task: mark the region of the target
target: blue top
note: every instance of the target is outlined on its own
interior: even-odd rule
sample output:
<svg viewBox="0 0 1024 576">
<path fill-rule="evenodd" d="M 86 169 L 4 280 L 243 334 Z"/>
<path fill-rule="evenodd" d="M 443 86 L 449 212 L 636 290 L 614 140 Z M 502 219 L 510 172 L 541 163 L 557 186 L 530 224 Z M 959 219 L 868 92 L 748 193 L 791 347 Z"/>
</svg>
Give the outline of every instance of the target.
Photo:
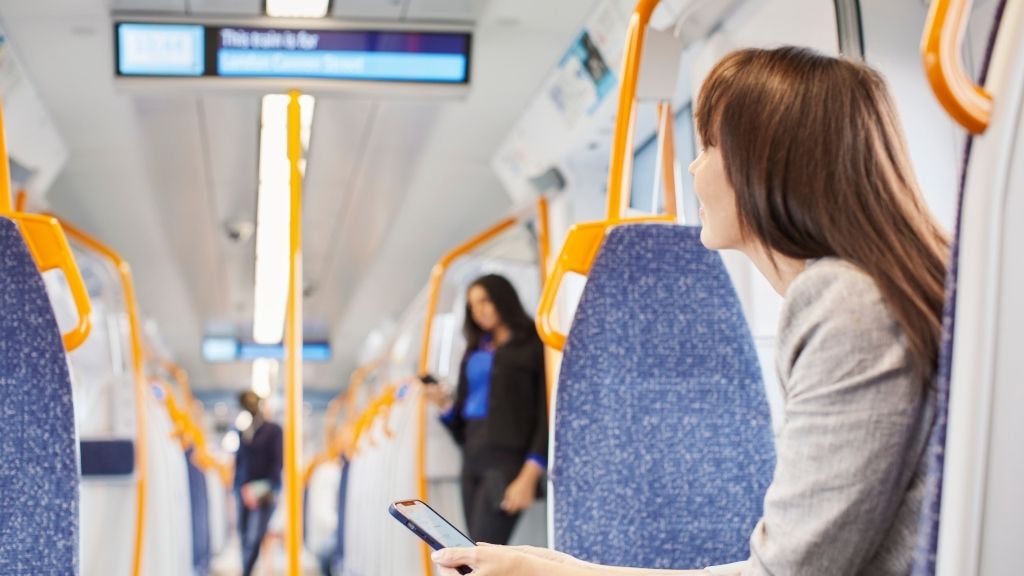
<svg viewBox="0 0 1024 576">
<path fill-rule="evenodd" d="M 487 418 L 489 408 L 491 377 L 494 362 L 495 350 L 490 347 L 490 339 L 485 337 L 481 343 L 481 347 L 470 354 L 466 361 L 464 368 L 469 387 L 467 396 L 461 410 L 461 417 L 467 421 L 479 421 Z M 527 461 L 532 461 L 544 468 L 547 468 L 547 459 L 542 455 L 530 453 L 527 457 Z M 441 415 L 442 420 L 450 422 L 454 416 L 456 407 L 454 406 Z"/>
<path fill-rule="evenodd" d="M 488 412 L 491 375 L 494 359 L 494 350 L 481 349 L 472 353 L 467 360 L 465 368 L 469 387 L 469 391 L 461 412 L 464 419 L 469 421 L 486 419 Z"/>
</svg>

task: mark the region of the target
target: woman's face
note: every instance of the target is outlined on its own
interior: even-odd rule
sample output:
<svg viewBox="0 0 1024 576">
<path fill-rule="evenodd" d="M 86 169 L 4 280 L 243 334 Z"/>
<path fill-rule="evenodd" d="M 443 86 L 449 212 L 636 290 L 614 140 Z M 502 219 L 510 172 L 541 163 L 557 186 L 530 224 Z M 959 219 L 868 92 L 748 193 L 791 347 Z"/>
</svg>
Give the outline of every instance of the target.
<svg viewBox="0 0 1024 576">
<path fill-rule="evenodd" d="M 689 172 L 693 175 L 695 192 L 700 202 L 700 219 L 702 223 L 701 240 L 705 247 L 712 250 L 733 249 L 740 249 L 744 243 L 736 205 L 736 194 L 727 177 L 721 152 L 717 147 L 708 147 L 689 165 Z"/>
<path fill-rule="evenodd" d="M 480 328 L 485 332 L 491 333 L 501 324 L 502 320 L 487 291 L 481 285 L 474 285 L 469 290 L 467 298 L 470 311 L 473 319 Z"/>
</svg>

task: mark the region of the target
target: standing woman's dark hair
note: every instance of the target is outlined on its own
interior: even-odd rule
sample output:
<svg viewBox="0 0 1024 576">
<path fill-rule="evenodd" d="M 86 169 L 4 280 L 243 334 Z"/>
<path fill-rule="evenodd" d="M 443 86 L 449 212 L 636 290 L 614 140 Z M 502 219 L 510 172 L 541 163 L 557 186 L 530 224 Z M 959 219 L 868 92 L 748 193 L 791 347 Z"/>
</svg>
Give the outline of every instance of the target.
<svg viewBox="0 0 1024 576">
<path fill-rule="evenodd" d="M 919 377 L 930 379 L 936 367 L 949 245 L 947 235 L 937 224 L 920 194 L 893 104 L 880 74 L 862 63 L 822 56 L 804 48 L 788 47 L 775 50 L 745 49 L 730 54 L 717 64 L 706 79 L 694 112 L 702 144 L 721 149 L 727 176 L 734 189 L 742 234 L 753 236 L 767 248 L 790 258 L 805 260 L 833 256 L 852 262 L 873 278 L 908 339 Z"/>
<path fill-rule="evenodd" d="M 522 305 L 515 289 L 509 280 L 502 276 L 495 274 L 489 274 L 479 278 L 468 287 L 467 291 L 477 286 L 482 287 L 489 297 L 502 321 L 512 331 L 512 340 L 518 340 L 530 335 L 535 335 L 534 321 L 526 311 Z M 473 318 L 468 300 L 467 300 L 463 330 L 464 336 L 467 342 L 467 350 L 474 350 L 480 347 L 481 340 L 485 333 Z"/>
</svg>

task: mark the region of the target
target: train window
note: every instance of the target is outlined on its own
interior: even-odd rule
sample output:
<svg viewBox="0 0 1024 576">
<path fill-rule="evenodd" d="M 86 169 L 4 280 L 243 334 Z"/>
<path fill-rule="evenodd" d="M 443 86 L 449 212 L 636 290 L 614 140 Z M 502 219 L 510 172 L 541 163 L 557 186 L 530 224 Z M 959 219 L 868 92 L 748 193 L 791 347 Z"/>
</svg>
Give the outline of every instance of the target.
<svg viewBox="0 0 1024 576">
<path fill-rule="evenodd" d="M 632 180 L 632 195 L 630 201 L 630 209 L 646 213 L 661 213 L 665 207 L 662 174 L 659 164 L 658 136 L 656 132 L 640 144 L 635 150 Z M 697 201 L 693 191 L 692 181 L 685 170 L 695 157 L 694 131 L 691 105 L 688 104 L 676 112 L 674 126 L 674 141 L 676 153 L 676 175 L 677 195 L 681 196 L 680 209 L 681 221 L 692 224 L 697 222 L 687 217 L 697 214 Z"/>
</svg>

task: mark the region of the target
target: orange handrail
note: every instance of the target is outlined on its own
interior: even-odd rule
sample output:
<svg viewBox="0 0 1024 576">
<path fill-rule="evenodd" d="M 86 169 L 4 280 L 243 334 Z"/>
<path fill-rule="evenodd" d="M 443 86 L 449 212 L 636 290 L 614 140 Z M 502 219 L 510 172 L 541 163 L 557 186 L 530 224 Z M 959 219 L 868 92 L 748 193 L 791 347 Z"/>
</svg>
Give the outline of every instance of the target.
<svg viewBox="0 0 1024 576">
<path fill-rule="evenodd" d="M 557 298 L 564 276 L 571 272 L 583 275 L 588 274 L 605 236 L 609 229 L 620 224 L 646 222 L 674 222 L 676 218 L 673 214 L 627 218 L 623 217 L 624 210 L 631 191 L 633 156 L 630 152 L 634 137 L 637 86 L 645 36 L 651 15 L 660 0 L 639 0 L 631 18 L 627 34 L 618 110 L 609 170 L 607 212 L 606 220 L 576 224 L 570 230 L 543 290 L 536 321 L 539 335 L 547 345 L 557 350 L 565 349 L 566 335 L 557 328 L 553 316 L 556 309 Z"/>
<path fill-rule="evenodd" d="M 286 408 L 287 412 L 284 449 L 288 527 L 286 537 L 288 576 L 299 576 L 301 572 L 302 526 L 302 492 L 300 466 L 302 459 L 302 408 L 303 404 L 302 373 L 303 317 L 301 219 L 302 203 L 302 175 L 299 167 L 301 158 L 300 121 L 300 92 L 293 90 L 288 93 L 290 99 L 287 112 L 287 148 L 290 170 L 291 203 L 290 209 L 289 289 L 285 341 L 287 380 L 286 385 Z"/>
<path fill-rule="evenodd" d="M 195 402 L 187 372 L 177 364 L 169 360 L 155 356 L 151 358 L 164 369 L 177 383 L 182 392 L 184 408 L 180 410 L 181 426 L 184 432 L 183 437 L 183 448 L 187 449 L 190 445 L 194 450 L 192 456 L 192 462 L 200 469 L 205 471 L 212 469 L 216 471 L 225 485 L 231 485 L 231 466 L 215 457 L 209 453 L 206 437 L 201 425 L 196 419 L 196 413 L 193 409 Z M 169 412 L 173 407 L 168 403 Z M 172 413 L 172 420 L 176 417 Z"/>
<path fill-rule="evenodd" d="M 146 398 L 146 388 L 147 382 L 144 369 L 144 358 L 137 300 L 130 266 L 118 253 L 98 240 L 55 216 L 70 237 L 92 251 L 97 253 L 110 262 L 118 272 L 124 295 L 125 305 L 129 319 L 129 331 L 131 346 L 131 362 L 135 385 L 136 435 L 135 448 L 136 470 L 137 505 L 136 531 L 133 556 L 132 571 L 133 576 L 140 576 L 145 526 L 145 512 L 147 477 L 146 471 L 147 457 Z"/>
<path fill-rule="evenodd" d="M 349 386 L 344 390 L 340 392 L 329 402 L 324 418 L 325 441 L 323 450 L 312 459 L 305 469 L 303 485 L 307 485 L 316 467 L 325 462 L 339 458 L 344 453 L 349 452 L 349 444 L 351 440 L 346 440 L 345 436 L 351 434 L 353 426 L 357 419 L 356 412 L 358 408 L 356 401 L 358 393 L 366 379 L 386 360 L 388 353 L 386 352 L 376 358 L 354 370 L 350 377 Z M 344 409 L 345 415 L 339 434 L 338 415 Z"/>
<path fill-rule="evenodd" d="M 927 77 L 938 100 L 950 115 L 972 134 L 982 134 L 990 123 L 993 104 L 992 95 L 983 87 L 976 85 L 963 68 L 961 48 L 972 0 L 932 0 L 921 43 L 921 51 Z"/>
<path fill-rule="evenodd" d="M 187 405 L 188 411 L 190 415 L 195 401 L 188 373 L 180 366 L 174 362 L 164 358 L 153 356 L 152 359 L 164 370 L 170 375 L 180 388 L 183 394 L 183 400 Z"/>
<path fill-rule="evenodd" d="M 475 250 L 522 221 L 524 215 L 514 215 L 507 217 L 448 252 L 433 267 L 430 280 L 427 306 L 418 365 L 418 374 L 423 375 L 429 372 L 433 319 L 436 314 L 442 282 L 447 271 L 455 260 Z M 419 498 L 425 502 L 428 498 L 428 490 L 426 476 L 426 404 L 425 399 L 421 394 L 418 407 L 419 450 L 418 455 Z M 537 204 L 537 214 L 541 222 L 542 231 L 538 233 L 542 277 L 546 275 L 546 264 L 549 233 L 547 224 L 548 207 L 546 198 L 540 197 Z M 432 569 L 429 547 L 423 544 L 424 575 L 430 576 Z"/>
<path fill-rule="evenodd" d="M 41 274 L 57 268 L 62 271 L 70 289 L 77 313 L 76 325 L 67 333 L 61 335 L 66 351 L 74 350 L 84 343 L 90 333 L 92 320 L 92 309 L 88 293 L 73 254 L 59 222 L 49 217 L 22 213 L 26 196 L 23 190 L 19 192 L 17 205 L 12 207 L 10 173 L 3 119 L 2 105 L 0 108 L 0 215 L 16 222 L 37 267 Z"/>
<path fill-rule="evenodd" d="M 664 198 L 664 213 L 676 217 L 678 213 L 676 198 L 676 155 L 674 137 L 674 116 L 671 104 L 667 102 L 658 104 L 658 138 L 659 154 L 661 158 L 662 180 L 662 187 Z"/>
<path fill-rule="evenodd" d="M 429 370 L 430 348 L 434 315 L 436 314 L 442 282 L 448 269 L 455 260 L 464 255 L 473 251 L 519 223 L 520 219 L 514 215 L 502 220 L 445 254 L 435 265 L 432 270 L 430 279 L 428 301 L 421 344 L 421 350 L 418 365 L 420 375 L 426 374 Z"/>
<path fill-rule="evenodd" d="M 6 134 L 4 126 L 4 116 L 2 110 L 2 105 L 0 105 L 0 213 L 10 213 L 15 211 L 12 205 L 9 159 L 6 143 Z"/>
<path fill-rule="evenodd" d="M 537 203 L 538 249 L 540 279 L 542 288 L 546 283 L 548 278 L 550 261 L 550 246 L 551 242 L 549 208 L 546 198 L 541 197 Z M 555 367 L 560 361 L 555 350 L 545 345 L 544 351 L 545 359 L 546 403 L 550 410 L 555 377 Z"/>
</svg>

